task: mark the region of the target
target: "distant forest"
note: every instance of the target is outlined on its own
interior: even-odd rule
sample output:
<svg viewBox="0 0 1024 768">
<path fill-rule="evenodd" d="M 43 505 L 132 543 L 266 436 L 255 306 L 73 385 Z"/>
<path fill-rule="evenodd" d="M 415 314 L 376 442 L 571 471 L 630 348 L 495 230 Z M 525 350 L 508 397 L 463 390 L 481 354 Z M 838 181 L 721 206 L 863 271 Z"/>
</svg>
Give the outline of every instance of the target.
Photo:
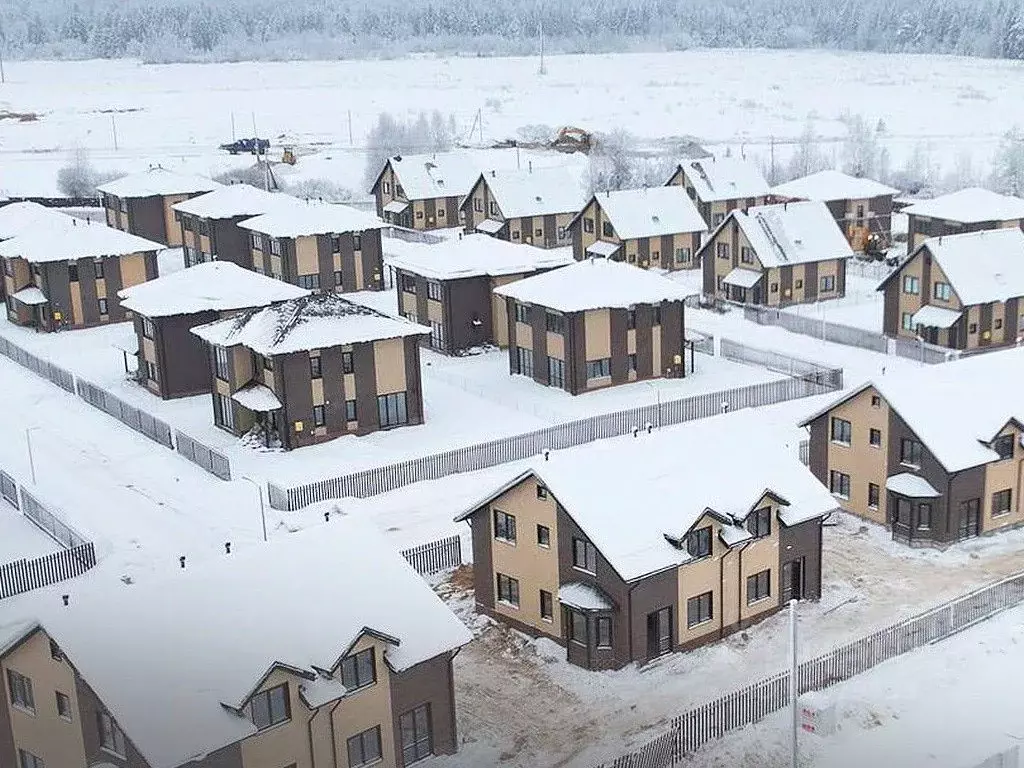
<svg viewBox="0 0 1024 768">
<path fill-rule="evenodd" d="M 825 48 L 883 52 L 946 53 L 999 58 L 1024 58 L 1024 2 L 1018 0 L 458 0 L 149 0 L 6 0 L 0 4 L 0 45 L 5 56 L 27 58 L 136 57 L 155 62 L 202 60 L 385 57 L 425 51 L 469 55 L 527 54 L 535 51 L 542 20 L 548 51 L 575 52 L 647 50 L 680 50 L 699 47 Z"/>
</svg>

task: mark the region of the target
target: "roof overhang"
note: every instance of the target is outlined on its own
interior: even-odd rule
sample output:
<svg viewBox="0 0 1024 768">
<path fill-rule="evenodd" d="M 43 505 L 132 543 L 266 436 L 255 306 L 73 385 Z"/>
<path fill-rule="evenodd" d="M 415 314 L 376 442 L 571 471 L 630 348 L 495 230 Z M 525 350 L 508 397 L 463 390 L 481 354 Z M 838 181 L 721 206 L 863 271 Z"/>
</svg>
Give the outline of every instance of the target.
<svg viewBox="0 0 1024 768">
<path fill-rule="evenodd" d="M 921 326 L 947 329 L 953 326 L 962 316 L 962 312 L 960 312 L 933 305 L 925 305 L 918 310 L 912 317 L 912 322 L 914 326 Z"/>
<path fill-rule="evenodd" d="M 731 285 L 748 289 L 753 287 L 762 279 L 763 273 L 736 267 L 723 280 L 724 284 Z"/>
<path fill-rule="evenodd" d="M 407 210 L 410 204 L 409 202 L 405 202 L 394 200 L 383 206 L 383 212 L 388 213 L 399 214 Z"/>
<path fill-rule="evenodd" d="M 901 496 L 912 498 L 936 498 L 941 497 L 942 493 L 935 489 L 928 481 L 921 477 L 910 473 L 902 473 L 888 477 L 886 481 L 886 489 Z"/>
<path fill-rule="evenodd" d="M 492 235 L 496 234 L 504 228 L 506 222 L 501 222 L 488 218 L 475 225 L 474 229 L 477 231 Z"/>
<path fill-rule="evenodd" d="M 615 254 L 621 248 L 621 244 L 607 242 L 607 241 L 598 240 L 586 248 L 586 253 L 600 257 L 609 258 Z"/>
</svg>

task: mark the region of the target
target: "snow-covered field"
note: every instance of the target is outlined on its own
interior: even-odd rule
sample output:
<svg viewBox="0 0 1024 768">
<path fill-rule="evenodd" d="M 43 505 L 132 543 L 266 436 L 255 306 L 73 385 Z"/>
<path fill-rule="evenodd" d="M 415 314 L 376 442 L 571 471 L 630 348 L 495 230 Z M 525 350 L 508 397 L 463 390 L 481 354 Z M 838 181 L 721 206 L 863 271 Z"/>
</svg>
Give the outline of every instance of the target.
<svg viewBox="0 0 1024 768">
<path fill-rule="evenodd" d="M 406 117 L 435 109 L 454 115 L 462 140 L 486 144 L 514 136 L 526 125 L 574 125 L 597 131 L 623 128 L 654 145 L 670 146 L 673 137 L 692 136 L 714 148 L 747 151 L 768 160 L 773 140 L 781 162 L 810 119 L 819 135 L 831 140 L 845 135 L 844 115 L 863 115 L 871 126 L 882 120 L 895 167 L 920 144 L 935 162 L 951 169 L 964 151 L 978 164 L 988 162 L 1002 134 L 1024 118 L 1024 62 L 940 56 L 811 51 L 725 50 L 664 53 L 551 56 L 545 74 L 539 76 L 537 61 L 529 58 L 413 58 L 373 61 L 147 65 L 121 60 L 74 62 L 7 62 L 5 84 L 0 86 L 0 111 L 37 114 L 39 120 L 0 119 L 0 194 L 53 194 L 56 171 L 75 147 L 88 147 L 98 168 L 129 171 L 157 162 L 206 174 L 248 162 L 216 151 L 235 132 L 272 137 L 274 144 L 327 149 L 332 160 L 316 160 L 335 182 L 353 189 L 361 187 L 367 134 L 382 110 Z M 841 161 L 840 147 L 834 142 L 825 149 Z"/>
</svg>

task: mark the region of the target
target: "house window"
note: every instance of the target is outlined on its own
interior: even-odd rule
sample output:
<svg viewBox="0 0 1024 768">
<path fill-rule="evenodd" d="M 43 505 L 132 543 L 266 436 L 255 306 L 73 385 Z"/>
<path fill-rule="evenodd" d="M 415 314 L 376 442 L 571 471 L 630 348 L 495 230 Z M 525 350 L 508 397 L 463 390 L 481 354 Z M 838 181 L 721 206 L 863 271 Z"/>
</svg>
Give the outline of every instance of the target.
<svg viewBox="0 0 1024 768">
<path fill-rule="evenodd" d="M 351 767 L 368 765 L 380 760 L 382 756 L 381 747 L 380 727 L 376 726 L 346 740 L 347 742 L 348 765 Z"/>
<path fill-rule="evenodd" d="M 98 298 L 98 307 L 100 315 L 108 315 L 108 300 L 105 298 Z"/>
<path fill-rule="evenodd" d="M 305 289 L 312 290 L 320 289 L 320 278 L 319 274 L 310 274 L 308 275 L 298 275 L 297 280 L 298 286 Z"/>
<path fill-rule="evenodd" d="M 771 535 L 772 510 L 771 507 L 764 507 L 754 511 L 747 519 L 747 530 L 756 538 L 763 538 Z"/>
<path fill-rule="evenodd" d="M 740 258 L 741 262 L 748 264 L 752 264 L 754 260 L 753 248 L 743 246 L 740 250 Z"/>
<path fill-rule="evenodd" d="M 547 489 L 543 485 L 537 484 L 536 489 L 536 497 L 539 499 L 548 499 L 548 494 Z"/>
<path fill-rule="evenodd" d="M 627 310 L 627 330 L 634 330 L 636 327 L 636 310 Z"/>
<path fill-rule="evenodd" d="M 716 244 L 716 253 L 718 258 L 725 259 L 729 259 L 731 256 L 729 243 L 720 242 Z"/>
<path fill-rule="evenodd" d="M 18 752 L 19 762 L 19 768 L 45 768 L 44 760 L 27 751 L 19 748 Z"/>
<path fill-rule="evenodd" d="M 525 324 L 529 323 L 529 306 L 518 302 L 514 304 L 514 317 L 516 322 Z"/>
<path fill-rule="evenodd" d="M 545 326 L 547 331 L 552 333 L 563 334 L 565 327 L 565 316 L 551 312 L 546 312 L 545 319 Z"/>
<path fill-rule="evenodd" d="M 404 425 L 408 423 L 407 404 L 407 396 L 405 392 L 377 396 L 380 428 L 385 428 Z"/>
<path fill-rule="evenodd" d="M 481 198 L 475 197 L 473 201 L 474 212 L 482 213 L 484 209 L 483 206 L 483 202 Z"/>
<path fill-rule="evenodd" d="M 794 281 L 794 289 L 797 290 L 801 290 L 803 287 L 803 281 L 802 279 L 798 279 Z"/>
<path fill-rule="evenodd" d="M 712 226 L 715 227 L 721 225 L 725 218 L 725 213 L 715 213 L 712 217 Z"/>
<path fill-rule="evenodd" d="M 104 265 L 101 259 L 96 259 L 94 262 L 94 276 L 97 280 L 104 279 Z"/>
<path fill-rule="evenodd" d="M 336 235 L 332 235 L 330 238 L 331 248 L 332 253 L 335 254 L 340 253 L 341 247 L 341 241 L 340 236 Z"/>
<path fill-rule="evenodd" d="M 944 282 L 935 282 L 933 289 L 933 298 L 938 300 L 949 301 L 951 296 L 951 288 L 949 284 Z"/>
<path fill-rule="evenodd" d="M 576 611 L 569 611 L 569 639 L 574 642 L 585 645 L 587 642 L 587 633 L 586 618 L 584 614 Z"/>
<path fill-rule="evenodd" d="M 415 278 L 413 275 L 406 273 L 400 273 L 400 283 L 402 291 L 405 292 L 415 294 L 416 292 L 416 285 Z"/>
<path fill-rule="evenodd" d="M 861 221 L 864 217 L 865 210 L 865 206 L 862 204 L 858 204 L 856 208 L 856 217 L 858 220 L 858 226 L 862 225 Z"/>
<path fill-rule="evenodd" d="M 565 240 L 567 236 L 567 231 L 565 227 L 559 226 L 557 229 L 557 238 L 560 242 Z"/>
<path fill-rule="evenodd" d="M 228 348 L 218 346 L 214 347 L 215 361 L 215 367 L 216 377 L 223 381 L 230 381 L 229 357 Z"/>
<path fill-rule="evenodd" d="M 850 445 L 852 436 L 852 425 L 848 420 L 832 417 L 831 422 L 831 441 L 846 445 Z"/>
<path fill-rule="evenodd" d="M 548 356 L 548 368 L 549 386 L 557 387 L 561 388 L 564 387 L 564 361 L 560 359 Z"/>
<path fill-rule="evenodd" d="M 5 275 L 13 277 L 14 275 L 13 263 L 12 259 L 3 259 L 3 263 L 4 271 Z"/>
<path fill-rule="evenodd" d="M 346 400 L 345 406 L 346 422 L 352 422 L 357 421 L 357 413 L 356 400 Z"/>
<path fill-rule="evenodd" d="M 55 641 L 51 639 L 49 643 L 51 658 L 54 660 L 59 662 L 64 660 L 64 655 L 59 646 Z"/>
<path fill-rule="evenodd" d="M 546 621 L 553 621 L 553 598 L 552 593 L 541 589 L 539 592 L 540 614 L 541 618 Z"/>
<path fill-rule="evenodd" d="M 342 352 L 341 357 L 343 374 L 352 374 L 354 370 L 353 352 Z"/>
<path fill-rule="evenodd" d="M 542 238 L 543 236 L 543 230 L 541 229 L 535 229 L 534 234 L 535 238 Z"/>
<path fill-rule="evenodd" d="M 344 293 L 344 276 L 342 271 L 338 270 L 333 272 L 335 289 L 341 289 Z"/>
<path fill-rule="evenodd" d="M 610 377 L 610 358 L 605 358 L 594 361 L 587 361 L 586 366 L 587 380 Z"/>
<path fill-rule="evenodd" d="M 593 233 L 595 224 L 593 218 L 584 218 L 583 223 L 583 231 L 587 233 Z"/>
<path fill-rule="evenodd" d="M 771 571 L 768 569 L 748 577 L 747 580 L 747 601 L 748 605 L 752 604 L 760 600 L 770 597 L 770 577 Z"/>
<path fill-rule="evenodd" d="M 520 347 L 516 347 L 516 373 L 533 378 L 533 353 L 531 349 Z"/>
<path fill-rule="evenodd" d="M 428 281 L 427 286 L 427 290 L 428 298 L 437 301 L 441 301 L 441 284 L 436 281 Z"/>
<path fill-rule="evenodd" d="M 7 678 L 10 695 L 10 700 L 13 705 L 31 712 L 35 712 L 34 697 L 33 692 L 32 681 L 27 677 L 13 670 L 7 669 Z"/>
<path fill-rule="evenodd" d="M 126 756 L 125 738 L 123 732 L 110 714 L 104 711 L 99 711 L 97 716 L 100 747 L 123 758 Z"/>
<path fill-rule="evenodd" d="M 233 404 L 231 400 L 228 396 L 218 393 L 214 393 L 214 418 L 217 425 L 233 430 L 235 425 Z"/>
<path fill-rule="evenodd" d="M 997 438 L 992 444 L 992 448 L 998 455 L 1000 460 L 1005 460 L 1012 459 L 1014 455 L 1014 451 L 1015 439 L 1013 435 L 1005 435 Z"/>
<path fill-rule="evenodd" d="M 976 323 L 970 323 L 969 326 L 969 333 L 973 335 L 977 333 L 977 331 L 978 327 Z"/>
<path fill-rule="evenodd" d="M 147 317 L 143 317 L 142 320 L 143 335 L 145 338 L 152 339 L 154 338 L 155 330 L 154 325 L 151 319 Z"/>
<path fill-rule="evenodd" d="M 516 529 L 516 520 L 515 516 L 496 509 L 493 511 L 494 531 L 494 538 L 514 544 L 517 540 Z"/>
<path fill-rule="evenodd" d="M 913 318 L 913 314 L 904 312 L 901 316 L 901 327 L 903 330 L 910 331 L 914 330 Z"/>
<path fill-rule="evenodd" d="M 677 248 L 675 251 L 675 259 L 677 263 L 681 263 L 690 261 L 690 248 Z"/>
<path fill-rule="evenodd" d="M 519 589 L 519 580 L 500 573 L 497 573 L 497 593 L 499 601 L 518 608 L 520 604 Z"/>
<path fill-rule="evenodd" d="M 880 488 L 877 484 L 869 483 L 868 486 L 868 507 L 874 509 L 878 509 L 880 501 Z"/>
<path fill-rule="evenodd" d="M 832 469 L 830 472 L 830 493 L 844 499 L 849 499 L 850 495 L 850 488 L 851 480 L 849 475 Z"/>
<path fill-rule="evenodd" d="M 917 530 L 930 530 L 932 519 L 932 504 L 923 502 L 918 504 Z"/>
<path fill-rule="evenodd" d="M 1006 514 L 1011 511 L 1012 493 L 1012 489 L 1005 489 L 992 494 L 992 516 L 996 516 Z"/>
<path fill-rule="evenodd" d="M 496 217 L 500 215 L 496 201 L 490 201 L 489 205 L 489 209 L 490 215 Z"/>
<path fill-rule="evenodd" d="M 869 431 L 869 441 L 870 445 L 876 447 L 880 447 L 882 442 L 882 433 L 880 429 L 871 428 Z"/>
<path fill-rule="evenodd" d="M 446 349 L 446 336 L 443 324 L 435 321 L 430 321 L 431 332 L 430 337 L 430 344 L 432 348 L 442 350 Z"/>
<path fill-rule="evenodd" d="M 430 704 L 425 704 L 400 716 L 400 728 L 402 744 L 402 753 L 403 765 L 407 766 L 433 754 L 431 719 Z"/>
<path fill-rule="evenodd" d="M 880 396 L 876 395 L 871 395 L 871 406 L 874 408 L 879 408 L 881 404 L 881 400 Z"/>
<path fill-rule="evenodd" d="M 602 224 L 602 235 L 605 237 L 615 237 L 613 225 L 608 221 L 604 221 Z"/>
<path fill-rule="evenodd" d="M 915 466 L 920 466 L 922 457 L 922 445 L 915 440 L 907 438 L 902 438 L 900 445 L 900 459 L 901 463 Z"/>
<path fill-rule="evenodd" d="M 322 378 L 321 359 L 320 355 L 314 355 L 310 357 L 310 370 L 312 378 Z"/>
<path fill-rule="evenodd" d="M 825 276 L 820 279 L 820 292 L 831 292 L 835 290 L 836 284 L 836 280 L 835 276 Z"/>
<path fill-rule="evenodd" d="M 68 263 L 68 271 L 69 281 L 74 282 L 79 281 L 78 268 L 77 264 L 73 263 Z"/>
<path fill-rule="evenodd" d="M 325 405 L 315 405 L 313 408 L 313 420 L 315 428 L 325 426 L 326 421 L 325 418 Z"/>
<path fill-rule="evenodd" d="M 594 545 L 588 541 L 577 538 L 573 538 L 573 566 L 578 569 L 591 573 L 596 573 L 597 554 Z"/>
<path fill-rule="evenodd" d="M 537 541 L 539 547 L 550 548 L 550 527 L 538 524 L 537 527 Z"/>
<path fill-rule="evenodd" d="M 155 382 L 159 381 L 157 368 L 155 364 L 151 361 L 146 361 L 146 368 L 148 380 Z"/>
<path fill-rule="evenodd" d="M 56 709 L 59 717 L 69 721 L 72 719 L 72 712 L 70 698 L 65 694 L 59 691 L 55 692 Z"/>
<path fill-rule="evenodd" d="M 612 625 L 610 617 L 598 617 L 595 622 L 596 636 L 596 648 L 612 648 Z"/>
<path fill-rule="evenodd" d="M 996 318 L 993 322 L 994 330 L 998 330 L 1002 329 L 1003 325 L 1003 318 Z"/>
<path fill-rule="evenodd" d="M 342 683 L 349 692 L 373 685 L 376 681 L 376 662 L 374 649 L 371 647 L 345 657 L 341 663 L 341 675 Z"/>
<path fill-rule="evenodd" d="M 770 284 L 770 292 L 773 293 L 778 293 L 779 291 L 779 284 L 776 282 L 774 282 Z"/>
<path fill-rule="evenodd" d="M 712 551 L 712 528 L 708 526 L 690 532 L 686 538 L 687 553 L 694 558 L 702 558 L 710 555 Z"/>
<path fill-rule="evenodd" d="M 251 233 L 251 246 L 253 250 L 257 250 L 261 251 L 263 245 L 262 240 L 262 236 L 258 233 Z"/>
<path fill-rule="evenodd" d="M 661 326 L 661 307 L 656 305 L 653 309 L 653 317 L 652 324 L 655 326 Z"/>
<path fill-rule="evenodd" d="M 353 251 L 362 251 L 362 238 L 361 234 L 353 234 Z"/>
<path fill-rule="evenodd" d="M 281 246 L 281 241 L 275 238 L 270 238 L 270 249 L 272 255 L 280 256 L 282 251 Z"/>
<path fill-rule="evenodd" d="M 709 591 L 697 596 L 687 599 L 687 627 L 692 628 L 709 621 L 713 618 L 713 593 Z"/>
<path fill-rule="evenodd" d="M 903 279 L 903 293 L 910 295 L 918 295 L 920 292 L 920 281 L 917 276 L 909 275 L 905 275 Z"/>
<path fill-rule="evenodd" d="M 632 353 L 627 356 L 628 367 L 628 371 L 635 373 L 637 372 L 637 353 Z"/>
</svg>

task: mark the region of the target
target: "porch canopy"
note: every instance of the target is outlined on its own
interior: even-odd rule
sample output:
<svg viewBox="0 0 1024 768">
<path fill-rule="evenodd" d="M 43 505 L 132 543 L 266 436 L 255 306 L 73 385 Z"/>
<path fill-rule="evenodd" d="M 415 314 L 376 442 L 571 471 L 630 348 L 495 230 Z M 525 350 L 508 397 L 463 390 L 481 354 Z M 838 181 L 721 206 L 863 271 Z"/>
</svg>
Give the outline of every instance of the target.
<svg viewBox="0 0 1024 768">
<path fill-rule="evenodd" d="M 593 586 L 576 582 L 571 582 L 561 586 L 558 593 L 559 602 L 563 605 L 585 611 L 598 611 L 611 610 L 614 606 L 613 602 L 600 590 Z"/>
<path fill-rule="evenodd" d="M 394 214 L 401 214 L 409 207 L 409 203 L 395 200 L 388 203 L 383 206 L 383 212 Z"/>
<path fill-rule="evenodd" d="M 943 495 L 922 477 L 908 473 L 901 473 L 888 478 L 886 482 L 886 489 L 902 496 L 910 498 L 936 498 Z"/>
<path fill-rule="evenodd" d="M 504 226 L 504 222 L 491 219 L 486 219 L 475 225 L 475 230 L 481 232 L 493 235 L 498 233 Z"/>
<path fill-rule="evenodd" d="M 22 289 L 12 294 L 12 298 L 26 305 L 31 306 L 40 305 L 48 303 L 48 299 L 38 287 L 31 286 Z"/>
<path fill-rule="evenodd" d="M 262 384 L 250 383 L 243 387 L 232 395 L 232 399 L 247 409 L 254 412 L 269 412 L 282 408 L 282 404 L 271 389 Z"/>
<path fill-rule="evenodd" d="M 735 268 L 723 279 L 723 283 L 747 289 L 754 287 L 761 279 L 762 273 L 740 268 Z"/>
<path fill-rule="evenodd" d="M 605 242 L 607 241 L 597 241 L 586 248 L 586 254 L 607 258 L 609 258 L 619 250 L 620 244 Z"/>
<path fill-rule="evenodd" d="M 917 311 L 912 318 L 912 325 L 930 327 L 941 329 L 948 329 L 960 319 L 962 313 L 941 307 L 930 305 L 926 305 Z"/>
</svg>

